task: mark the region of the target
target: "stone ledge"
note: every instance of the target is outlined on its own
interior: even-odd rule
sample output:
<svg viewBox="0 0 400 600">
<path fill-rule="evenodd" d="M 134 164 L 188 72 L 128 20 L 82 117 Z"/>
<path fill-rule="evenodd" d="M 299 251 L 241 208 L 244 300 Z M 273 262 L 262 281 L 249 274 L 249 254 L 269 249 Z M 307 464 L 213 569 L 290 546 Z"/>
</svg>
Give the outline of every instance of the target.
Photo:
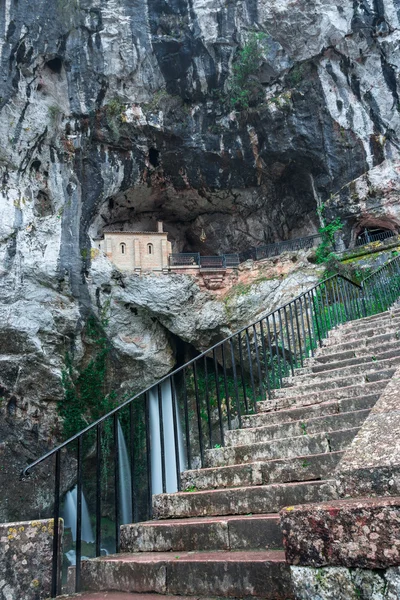
<svg viewBox="0 0 400 600">
<path fill-rule="evenodd" d="M 288 507 L 281 511 L 281 525 L 283 533 L 286 558 L 289 564 L 315 567 L 328 566 L 339 566 L 357 568 L 381 569 L 400 565 L 400 497 L 386 498 L 365 498 L 318 503 Z"/>
</svg>

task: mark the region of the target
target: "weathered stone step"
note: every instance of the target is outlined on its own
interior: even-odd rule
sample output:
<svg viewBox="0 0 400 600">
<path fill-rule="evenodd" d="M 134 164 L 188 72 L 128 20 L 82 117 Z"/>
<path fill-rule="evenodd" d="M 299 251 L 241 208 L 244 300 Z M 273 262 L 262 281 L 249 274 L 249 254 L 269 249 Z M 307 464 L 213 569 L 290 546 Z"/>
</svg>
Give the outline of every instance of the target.
<svg viewBox="0 0 400 600">
<path fill-rule="evenodd" d="M 348 322 L 340 325 L 331 331 L 335 332 L 339 332 L 344 330 L 348 331 L 354 329 L 359 331 L 363 328 L 368 329 L 372 326 L 377 326 L 381 322 L 390 322 L 391 320 L 400 319 L 400 309 L 393 309 L 388 311 L 387 311 L 370 316 Z"/>
<path fill-rule="evenodd" d="M 258 413 L 287 409 L 295 405 L 299 408 L 332 401 L 337 401 L 343 399 L 349 399 L 374 394 L 380 393 L 384 390 L 390 379 L 373 382 L 360 384 L 318 392 L 310 393 L 304 396 L 295 395 L 293 396 L 286 396 L 282 398 L 269 399 L 257 403 L 257 409 Z"/>
<path fill-rule="evenodd" d="M 83 562 L 81 575 L 83 588 L 91 591 L 114 590 L 128 592 L 154 592 L 160 594 L 213 596 L 233 598 L 254 597 L 269 600 L 292 600 L 290 571 L 282 551 L 238 552 L 170 553 L 142 553 L 113 555 Z"/>
<path fill-rule="evenodd" d="M 156 521 L 125 525 L 121 527 L 121 552 L 151 552 L 214 551 L 259 550 L 283 548 L 283 541 L 279 521 L 279 515 L 275 513 L 266 515 L 209 517 Z"/>
<path fill-rule="evenodd" d="M 380 360 L 374 355 L 374 361 L 370 355 L 366 359 L 358 364 L 341 366 L 319 372 L 310 373 L 302 376 L 297 376 L 284 378 L 283 382 L 285 389 L 289 387 L 294 387 L 299 388 L 305 385 L 326 381 L 333 379 L 338 379 L 342 377 L 351 377 L 361 375 L 366 372 L 372 372 L 377 370 L 390 368 L 392 366 L 400 364 L 400 350 L 390 353 L 388 357 L 381 358 Z"/>
<path fill-rule="evenodd" d="M 203 516 L 218 516 L 277 513 L 282 507 L 311 502 L 316 502 L 338 498 L 334 480 L 321 480 L 323 481 L 300 482 L 247 487 L 210 490 L 194 492 L 153 495 L 153 514 L 156 519 L 174 519 Z"/>
<path fill-rule="evenodd" d="M 369 409 L 351 412 L 317 417 L 275 425 L 264 426 L 251 429 L 247 428 L 228 431 L 225 435 L 225 443 L 228 447 L 233 446 L 248 445 L 286 438 L 294 438 L 304 435 L 348 429 L 361 426 L 369 414 Z"/>
<path fill-rule="evenodd" d="M 209 468 L 186 471 L 182 473 L 182 489 L 195 491 L 226 488 L 284 483 L 316 480 L 330 478 L 337 464 L 345 452 L 343 451 L 320 454 L 301 456 L 288 459 L 276 459 L 269 461 Z"/>
<path fill-rule="evenodd" d="M 373 407 L 379 397 L 380 393 L 377 393 L 368 395 L 350 398 L 345 398 L 297 408 L 292 408 L 255 414 L 242 417 L 242 428 L 251 428 L 275 425 L 292 421 L 297 421 L 315 417 L 361 410 L 369 409 Z"/>
<path fill-rule="evenodd" d="M 399 331 L 400 327 L 400 319 L 394 319 L 392 320 L 385 321 L 376 326 L 371 324 L 369 328 L 365 329 L 364 330 L 360 324 L 360 328 L 355 328 L 348 331 L 345 328 L 333 330 L 329 337 L 323 340 L 323 346 L 327 347 L 335 345 L 339 340 L 341 344 L 350 341 L 359 341 L 360 337 L 364 339 L 373 338 L 376 336 Z"/>
<path fill-rule="evenodd" d="M 344 388 L 358 383 L 360 384 L 379 381 L 383 379 L 390 379 L 394 373 L 400 361 L 396 359 L 392 359 L 389 361 L 384 361 L 386 365 L 381 364 L 370 367 L 364 371 L 354 376 L 350 376 L 326 379 L 322 378 L 319 382 L 318 380 L 309 384 L 302 384 L 298 386 L 291 386 L 275 390 L 271 390 L 271 398 L 281 398 L 295 396 L 298 398 L 311 393 L 320 392 L 337 388 Z"/>
<path fill-rule="evenodd" d="M 373 352 L 369 349 L 364 349 L 364 352 L 360 353 L 356 356 L 354 356 L 354 352 L 352 357 L 321 364 L 322 363 L 312 363 L 312 359 L 308 360 L 310 366 L 303 369 L 304 373 L 295 371 L 295 376 L 300 377 L 304 375 L 309 375 L 315 373 L 327 373 L 332 370 L 355 365 L 360 365 L 365 363 L 386 360 L 400 355 L 400 340 L 399 342 L 386 345 L 383 353 L 381 345 L 377 348 L 378 352 Z"/>
<path fill-rule="evenodd" d="M 398 339 L 394 334 L 390 335 L 384 334 L 389 338 L 385 340 L 378 339 L 375 343 L 367 344 L 361 339 L 359 344 L 351 344 L 350 348 L 340 349 L 339 344 L 335 346 L 335 350 L 331 352 L 332 348 L 326 348 L 318 349 L 314 357 L 307 358 L 304 362 L 305 368 L 307 369 L 311 366 L 324 365 L 358 357 L 368 355 L 374 355 L 382 351 L 383 348 L 388 351 L 392 349 L 397 349 L 400 345 L 400 335 Z M 299 369 L 299 374 L 301 374 L 301 369 Z"/>
<path fill-rule="evenodd" d="M 327 433 L 319 433 L 294 437 L 247 445 L 227 447 L 208 450 L 205 453 L 205 457 L 206 467 L 218 467 L 237 464 L 243 464 L 260 461 L 265 461 L 277 459 L 284 459 L 313 454 L 322 454 L 327 452 L 344 450 L 354 438 L 359 428 L 359 427 Z"/>
<path fill-rule="evenodd" d="M 321 352 L 325 350 L 326 353 L 341 352 L 347 350 L 358 350 L 365 347 L 369 347 L 373 346 L 375 348 L 381 346 L 389 342 L 398 341 L 400 338 L 400 333 L 397 331 L 390 331 L 387 333 L 379 333 L 372 337 L 364 338 L 360 332 L 359 340 L 357 338 L 345 341 L 337 340 L 332 340 L 332 344 L 328 345 L 323 345 L 320 351 Z"/>
</svg>

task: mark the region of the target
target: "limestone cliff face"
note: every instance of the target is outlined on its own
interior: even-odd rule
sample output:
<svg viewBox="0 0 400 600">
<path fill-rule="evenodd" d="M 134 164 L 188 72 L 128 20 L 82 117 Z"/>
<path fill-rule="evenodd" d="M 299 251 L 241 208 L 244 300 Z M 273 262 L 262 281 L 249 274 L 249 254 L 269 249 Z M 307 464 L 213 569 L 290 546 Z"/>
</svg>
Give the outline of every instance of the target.
<svg viewBox="0 0 400 600">
<path fill-rule="evenodd" d="M 154 229 L 156 219 L 163 219 L 177 250 L 213 252 L 242 250 L 257 242 L 268 242 L 315 232 L 319 224 L 316 207 L 349 183 L 384 164 L 394 169 L 398 159 L 400 0 L 233 0 L 186 0 L 134 2 L 126 0 L 5 0 L 0 6 L 0 175 L 0 409 L 4 417 L 0 426 L 0 452 L 10 458 L 18 441 L 18 460 L 7 459 L 10 473 L 49 445 L 57 428 L 55 401 L 62 397 L 61 374 L 67 350 L 72 353 L 77 366 L 90 352 L 81 333 L 88 314 L 107 315 L 107 336 L 113 347 L 115 386 L 127 381 L 141 387 L 169 371 L 175 365 L 177 340 L 182 339 L 199 350 L 264 309 L 268 310 L 317 277 L 307 266 L 306 276 L 292 275 L 282 282 L 273 279 L 255 285 L 250 294 L 224 301 L 199 289 L 192 279 L 175 276 L 157 281 L 152 277 L 125 279 L 92 250 L 92 239 L 108 224 Z M 257 74 L 258 98 L 248 109 L 235 111 L 226 94 L 237 51 L 254 31 L 265 32 L 261 67 Z M 198 239 L 203 228 L 208 239 L 203 243 Z"/>
</svg>

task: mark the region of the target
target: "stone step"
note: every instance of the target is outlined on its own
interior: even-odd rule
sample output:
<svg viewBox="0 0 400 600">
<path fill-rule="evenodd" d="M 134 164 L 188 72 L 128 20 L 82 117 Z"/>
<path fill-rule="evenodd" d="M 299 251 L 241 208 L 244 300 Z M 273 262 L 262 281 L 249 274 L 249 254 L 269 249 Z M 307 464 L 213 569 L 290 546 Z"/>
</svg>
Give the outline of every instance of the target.
<svg viewBox="0 0 400 600">
<path fill-rule="evenodd" d="M 332 370 L 355 365 L 359 365 L 370 362 L 377 362 L 395 357 L 400 355 L 400 342 L 399 342 L 385 346 L 384 352 L 381 351 L 382 347 L 380 346 L 377 353 L 371 352 L 370 349 L 365 349 L 364 353 L 344 359 L 321 364 L 322 363 L 314 363 L 314 365 L 310 359 L 310 366 L 304 369 L 304 375 L 310 375 L 314 373 L 327 373 Z M 303 373 L 297 373 L 295 370 L 295 376 L 302 377 Z"/>
<path fill-rule="evenodd" d="M 272 399 L 296 396 L 298 398 L 302 396 L 307 396 L 311 393 L 328 391 L 337 388 L 344 388 L 356 384 L 362 385 L 369 382 L 376 382 L 385 379 L 390 379 L 393 375 L 399 362 L 395 358 L 389 361 L 385 361 L 385 365 L 380 364 L 370 368 L 354 376 L 350 376 L 327 379 L 323 378 L 319 381 L 312 382 L 308 384 L 304 384 L 297 386 L 291 386 L 275 390 L 271 390 L 271 395 Z"/>
<path fill-rule="evenodd" d="M 367 328 L 365 329 L 361 326 L 358 328 L 351 329 L 347 331 L 345 327 L 336 329 L 330 332 L 329 337 L 323 340 L 323 346 L 329 346 L 336 345 L 337 342 L 341 343 L 345 343 L 353 340 L 358 342 L 361 336 L 364 339 L 373 338 L 379 335 L 395 332 L 400 330 L 400 319 L 396 319 L 388 320 L 383 322 L 378 325 L 372 324 Z"/>
<path fill-rule="evenodd" d="M 194 492 L 180 492 L 172 494 L 162 494 L 153 496 L 153 514 L 156 519 L 175 519 L 204 516 L 246 515 L 253 514 L 266 514 L 279 512 L 282 507 L 313 502 L 318 502 L 338 498 L 335 480 L 320 480 L 322 481 L 299 482 L 259 486 L 209 490 Z"/>
<path fill-rule="evenodd" d="M 397 348 L 400 344 L 400 335 L 398 339 L 395 334 L 384 334 L 385 340 L 378 336 L 378 340 L 372 339 L 367 341 L 372 342 L 367 344 L 365 340 L 360 339 L 359 343 L 344 344 L 345 348 L 341 349 L 340 344 L 335 346 L 335 350 L 331 352 L 331 348 L 323 348 L 318 350 L 314 357 L 307 358 L 304 362 L 306 369 L 311 365 L 328 364 L 370 354 L 374 355 L 379 352 L 384 348 L 388 350 Z"/>
<path fill-rule="evenodd" d="M 376 314 L 371 316 L 347 322 L 347 323 L 338 326 L 337 328 L 333 329 L 334 332 L 339 331 L 343 329 L 350 330 L 355 329 L 359 331 L 361 327 L 367 329 L 371 326 L 377 326 L 381 322 L 386 322 L 400 318 L 400 309 L 395 309 Z"/>
<path fill-rule="evenodd" d="M 169 594 L 176 595 L 235 598 L 263 598 L 267 600 L 290 600 L 295 597 L 291 591 L 290 567 L 286 564 L 283 551 L 265 551 L 182 553 L 136 553 L 112 555 L 83 562 L 81 576 L 83 589 L 94 591 L 113 590 L 127 592 Z"/>
<path fill-rule="evenodd" d="M 370 372 L 389 368 L 392 366 L 400 364 L 400 349 L 379 360 L 375 355 L 373 361 L 371 356 L 365 357 L 365 360 L 357 364 L 340 366 L 336 368 L 332 368 L 318 372 L 310 373 L 302 376 L 288 377 L 283 379 L 284 388 L 293 387 L 300 387 L 316 382 L 329 381 L 332 379 L 338 379 L 342 377 L 349 377 L 361 375 L 366 372 Z"/>
<path fill-rule="evenodd" d="M 390 379 L 376 381 L 344 387 L 310 393 L 304 396 L 297 395 L 289 396 L 285 396 L 282 398 L 269 399 L 265 401 L 261 401 L 257 403 L 257 409 L 258 413 L 290 408 L 294 405 L 299 408 L 331 401 L 337 401 L 341 399 L 349 399 L 373 394 L 380 393 L 384 390 Z"/>
<path fill-rule="evenodd" d="M 251 515 L 180 519 L 171 519 L 160 521 L 151 521 L 142 523 L 125 525 L 121 526 L 121 552 L 154 552 L 225 551 L 283 549 L 283 541 L 279 521 L 279 515 L 275 513 L 266 515 Z"/>
<path fill-rule="evenodd" d="M 317 417 L 275 425 L 270 425 L 249 429 L 249 428 L 227 431 L 225 435 L 225 443 L 227 447 L 248 445 L 286 438 L 294 438 L 304 435 L 348 429 L 361 426 L 369 414 L 370 410 L 366 409 L 352 412 Z"/>
<path fill-rule="evenodd" d="M 215 467 L 186 471 L 182 473 L 182 489 L 186 491 L 190 490 L 194 491 L 249 486 L 317 480 L 329 478 L 343 455 L 344 451 L 295 457 L 288 459 L 278 459 L 262 462 L 258 462 L 220 467 Z"/>
<path fill-rule="evenodd" d="M 358 427 L 350 429 L 306 435 L 247 445 L 227 447 L 207 450 L 205 453 L 205 467 L 219 467 L 237 464 L 246 464 L 259 461 L 265 461 L 277 459 L 287 459 L 305 455 L 318 454 L 322 454 L 327 452 L 344 450 L 354 438 L 359 428 Z"/>
<path fill-rule="evenodd" d="M 383 342 L 399 340 L 400 336 L 400 332 L 392 327 L 388 327 L 383 331 L 376 331 L 373 335 L 365 336 L 363 332 L 359 332 L 358 339 L 355 332 L 348 337 L 338 338 L 334 337 L 326 338 L 322 343 L 322 349 L 326 349 L 329 351 L 333 346 L 336 352 L 347 349 L 352 349 L 364 346 L 375 345 L 381 341 Z"/>
<path fill-rule="evenodd" d="M 373 407 L 379 397 L 380 393 L 376 393 L 368 395 L 325 402 L 318 404 L 296 408 L 283 409 L 273 412 L 267 412 L 244 416 L 242 418 L 242 428 L 251 428 L 275 425 L 292 421 L 297 421 L 315 417 L 361 410 L 369 409 Z"/>
</svg>

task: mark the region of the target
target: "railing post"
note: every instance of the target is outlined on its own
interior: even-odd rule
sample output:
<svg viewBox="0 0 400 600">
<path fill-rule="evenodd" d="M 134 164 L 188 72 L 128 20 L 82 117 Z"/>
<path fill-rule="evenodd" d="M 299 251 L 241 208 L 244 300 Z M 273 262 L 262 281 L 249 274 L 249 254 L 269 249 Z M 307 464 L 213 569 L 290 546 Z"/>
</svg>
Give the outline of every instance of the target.
<svg viewBox="0 0 400 600">
<path fill-rule="evenodd" d="M 55 458 L 55 477 L 54 508 L 53 517 L 54 521 L 53 528 L 53 553 L 52 570 L 51 593 L 52 597 L 56 597 L 59 593 L 60 574 L 59 573 L 59 555 L 60 547 L 59 532 L 60 510 L 60 493 L 61 471 L 61 451 L 57 450 Z"/>
<path fill-rule="evenodd" d="M 362 313 L 364 318 L 368 316 L 367 312 L 367 308 L 365 295 L 365 291 L 364 282 L 362 282 L 361 285 L 361 290 L 359 290 L 360 300 L 361 298 Z"/>
</svg>

